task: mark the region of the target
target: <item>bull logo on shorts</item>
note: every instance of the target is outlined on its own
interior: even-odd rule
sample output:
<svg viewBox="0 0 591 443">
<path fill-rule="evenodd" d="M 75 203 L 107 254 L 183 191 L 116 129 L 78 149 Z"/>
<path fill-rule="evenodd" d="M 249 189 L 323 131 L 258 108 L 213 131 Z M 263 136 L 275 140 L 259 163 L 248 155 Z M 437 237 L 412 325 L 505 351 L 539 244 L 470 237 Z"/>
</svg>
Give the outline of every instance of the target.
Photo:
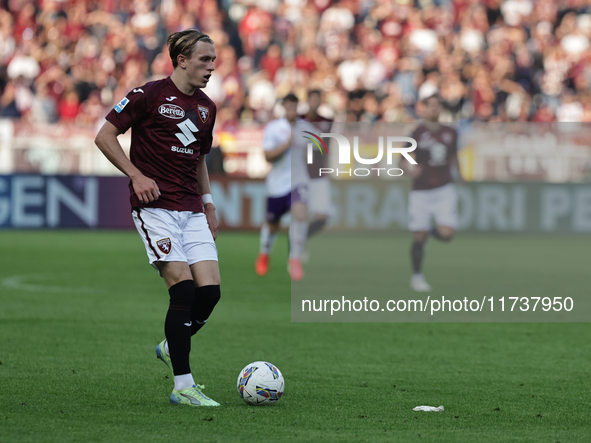
<svg viewBox="0 0 591 443">
<path fill-rule="evenodd" d="M 166 238 L 158 241 L 157 240 L 157 245 L 161 252 L 168 255 L 170 253 L 171 249 L 171 242 L 170 238 Z"/>
</svg>

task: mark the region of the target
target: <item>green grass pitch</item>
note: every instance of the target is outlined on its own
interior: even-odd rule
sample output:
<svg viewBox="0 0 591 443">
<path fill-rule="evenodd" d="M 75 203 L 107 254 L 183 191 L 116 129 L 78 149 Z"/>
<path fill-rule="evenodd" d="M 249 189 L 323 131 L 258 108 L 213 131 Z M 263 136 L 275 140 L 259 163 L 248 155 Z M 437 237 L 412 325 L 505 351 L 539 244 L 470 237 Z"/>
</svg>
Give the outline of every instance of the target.
<svg viewBox="0 0 591 443">
<path fill-rule="evenodd" d="M 172 383 L 165 365 L 155 358 L 154 347 L 162 339 L 167 297 L 164 283 L 148 265 L 141 240 L 135 232 L 1 231 L 2 256 L 0 270 L 0 443 L 19 442 L 219 441 L 450 442 L 591 442 L 590 412 L 591 408 L 591 338 L 589 323 L 290 323 L 290 284 L 285 270 L 286 238 L 279 238 L 268 277 L 260 278 L 253 273 L 259 238 L 253 233 L 221 233 L 218 243 L 222 276 L 222 299 L 207 325 L 193 340 L 192 367 L 197 381 L 206 385 L 206 393 L 222 404 L 220 408 L 192 408 L 168 404 Z M 533 237 L 460 235 L 450 245 L 431 244 L 427 261 L 429 282 L 440 287 L 465 281 L 474 286 L 498 283 L 520 295 L 559 295 L 555 291 L 588 292 L 589 237 Z M 274 362 L 284 374 L 287 390 L 279 403 L 270 407 L 248 407 L 235 392 L 239 369 L 256 359 Z M 395 251 L 392 276 L 407 297 L 409 237 L 399 236 L 392 240 Z M 459 265 L 453 266 L 444 258 L 457 256 L 494 263 L 495 280 L 483 272 L 466 276 Z M 541 251 L 551 251 L 568 263 L 558 270 L 547 259 L 525 264 L 519 251 L 534 245 Z M 570 276 L 563 284 L 532 285 L 532 270 L 546 278 L 553 273 Z M 445 413 L 412 412 L 415 405 L 445 406 Z M 528 270 L 521 281 L 518 267 Z"/>
</svg>

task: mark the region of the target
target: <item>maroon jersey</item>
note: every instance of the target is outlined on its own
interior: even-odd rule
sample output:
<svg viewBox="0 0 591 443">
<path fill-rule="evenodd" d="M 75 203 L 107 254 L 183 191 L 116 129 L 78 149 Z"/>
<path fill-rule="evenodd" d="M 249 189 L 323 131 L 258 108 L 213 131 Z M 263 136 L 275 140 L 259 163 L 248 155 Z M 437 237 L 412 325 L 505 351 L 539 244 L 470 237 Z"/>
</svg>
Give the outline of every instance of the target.
<svg viewBox="0 0 591 443">
<path fill-rule="evenodd" d="M 122 134 L 132 127 L 130 158 L 132 162 L 145 176 L 154 180 L 157 184 L 161 193 L 158 199 L 150 203 L 141 203 L 129 183 L 131 208 L 141 207 L 160 208 L 179 211 L 203 212 L 203 205 L 196 177 L 196 169 L 201 157 L 210 151 L 213 139 L 212 135 L 216 114 L 216 105 L 198 88 L 192 96 L 187 95 L 180 91 L 169 78 L 151 82 L 134 89 L 113 108 L 106 117 Z"/>
<path fill-rule="evenodd" d="M 417 147 L 414 153 L 416 161 L 421 168 L 421 173 L 413 182 L 413 190 L 426 190 L 440 187 L 453 181 L 451 173 L 451 161 L 457 154 L 457 141 L 458 135 L 455 129 L 442 125 L 435 129 L 429 129 L 426 125 L 422 124 L 415 129 L 411 135 L 417 142 Z"/>
</svg>

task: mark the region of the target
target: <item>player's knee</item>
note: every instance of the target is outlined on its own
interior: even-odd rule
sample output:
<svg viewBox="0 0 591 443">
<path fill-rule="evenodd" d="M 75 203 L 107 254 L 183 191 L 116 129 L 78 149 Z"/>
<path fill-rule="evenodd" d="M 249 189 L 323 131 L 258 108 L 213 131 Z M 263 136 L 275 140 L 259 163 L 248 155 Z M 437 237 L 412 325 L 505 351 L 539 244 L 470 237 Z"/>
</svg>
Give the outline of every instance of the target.
<svg viewBox="0 0 591 443">
<path fill-rule="evenodd" d="M 191 311 L 192 327 L 191 332 L 193 336 L 196 333 L 205 325 L 207 321 L 221 297 L 220 286 L 218 285 L 208 285 L 195 288 L 193 305 Z"/>
<path fill-rule="evenodd" d="M 301 221 L 306 221 L 307 219 L 307 213 L 305 207 L 293 207 L 292 210 L 292 217 L 294 220 Z"/>
<path fill-rule="evenodd" d="M 180 264 L 176 262 L 156 261 L 155 264 L 158 270 L 160 275 L 166 283 L 169 289 L 178 284 L 192 279 L 191 271 L 188 266 Z"/>
<path fill-rule="evenodd" d="M 219 301 L 221 297 L 221 292 L 219 283 L 216 285 L 209 285 L 195 288 L 195 300 L 197 304 L 200 304 L 206 307 L 213 309 Z"/>
<path fill-rule="evenodd" d="M 413 236 L 413 239 L 414 243 L 424 244 L 426 242 L 427 238 L 427 232 L 421 232 L 415 232 Z"/>
<path fill-rule="evenodd" d="M 439 236 L 440 234 L 441 241 L 448 242 L 452 240 L 455 234 L 455 231 L 451 229 L 440 229 L 439 232 Z"/>
<path fill-rule="evenodd" d="M 304 215 L 306 214 L 293 214 L 293 220 L 300 222 L 307 222 L 307 217 Z"/>
<path fill-rule="evenodd" d="M 169 289 L 171 307 L 181 309 L 186 309 L 186 307 L 190 307 L 192 305 L 194 289 L 194 284 L 193 280 L 184 280 L 172 285 Z"/>
<path fill-rule="evenodd" d="M 453 238 L 454 237 L 454 233 L 450 233 L 442 235 L 442 241 L 446 242 L 450 242 Z"/>
</svg>

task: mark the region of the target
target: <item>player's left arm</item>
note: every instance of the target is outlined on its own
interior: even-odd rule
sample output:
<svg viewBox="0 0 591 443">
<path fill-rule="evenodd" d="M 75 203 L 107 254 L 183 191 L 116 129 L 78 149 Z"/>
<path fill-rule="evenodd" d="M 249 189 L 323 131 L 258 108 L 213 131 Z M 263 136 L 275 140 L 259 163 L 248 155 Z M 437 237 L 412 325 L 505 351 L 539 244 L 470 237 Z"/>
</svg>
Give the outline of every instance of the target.
<svg viewBox="0 0 591 443">
<path fill-rule="evenodd" d="M 466 183 L 466 181 L 462 175 L 459 160 L 457 154 L 457 153 L 450 158 L 450 164 L 452 172 L 452 175 L 457 182 L 462 184 Z"/>
<path fill-rule="evenodd" d="M 404 156 L 401 156 L 398 166 L 401 169 L 405 172 L 409 172 L 410 178 L 414 180 L 420 176 L 422 172 L 422 166 L 418 164 L 415 165 L 410 163 Z M 410 153 L 410 156 L 416 161 L 416 153 Z"/>
<path fill-rule="evenodd" d="M 453 143 L 453 151 L 450 157 L 450 161 L 449 162 L 451 170 L 452 176 L 458 183 L 462 184 L 467 183 L 462 174 L 458 156 L 458 135 L 456 130 L 455 135 Z"/>
<path fill-rule="evenodd" d="M 410 176 L 410 179 L 415 180 L 421 175 L 422 171 L 422 165 L 418 164 L 411 164 L 405 156 L 401 156 L 398 164 L 398 168 L 403 169 L 404 173 L 408 172 Z M 410 138 L 416 140 L 418 139 L 417 134 L 417 130 L 416 127 L 410 135 Z M 416 149 L 415 151 L 409 154 L 416 162 L 417 154 Z"/>
<path fill-rule="evenodd" d="M 211 189 L 207 166 L 205 159 L 205 155 L 201 155 L 199 161 L 197 168 L 197 179 L 200 189 L 201 195 L 211 194 Z M 217 239 L 218 227 L 219 226 L 216 215 L 216 209 L 214 203 L 204 203 L 204 212 L 211 232 L 215 241 L 216 237 Z"/>
<path fill-rule="evenodd" d="M 201 153 L 197 167 L 196 176 L 201 195 L 211 194 L 211 189 L 208 171 L 205 159 L 205 155 L 210 152 L 213 142 L 214 135 L 213 135 L 217 111 L 215 104 L 211 110 L 211 127 L 206 136 L 201 143 Z M 219 226 L 216 215 L 216 209 L 214 204 L 212 202 L 208 203 L 204 203 L 204 211 L 209 228 L 213 236 L 214 240 L 217 239 L 218 227 Z"/>
</svg>

